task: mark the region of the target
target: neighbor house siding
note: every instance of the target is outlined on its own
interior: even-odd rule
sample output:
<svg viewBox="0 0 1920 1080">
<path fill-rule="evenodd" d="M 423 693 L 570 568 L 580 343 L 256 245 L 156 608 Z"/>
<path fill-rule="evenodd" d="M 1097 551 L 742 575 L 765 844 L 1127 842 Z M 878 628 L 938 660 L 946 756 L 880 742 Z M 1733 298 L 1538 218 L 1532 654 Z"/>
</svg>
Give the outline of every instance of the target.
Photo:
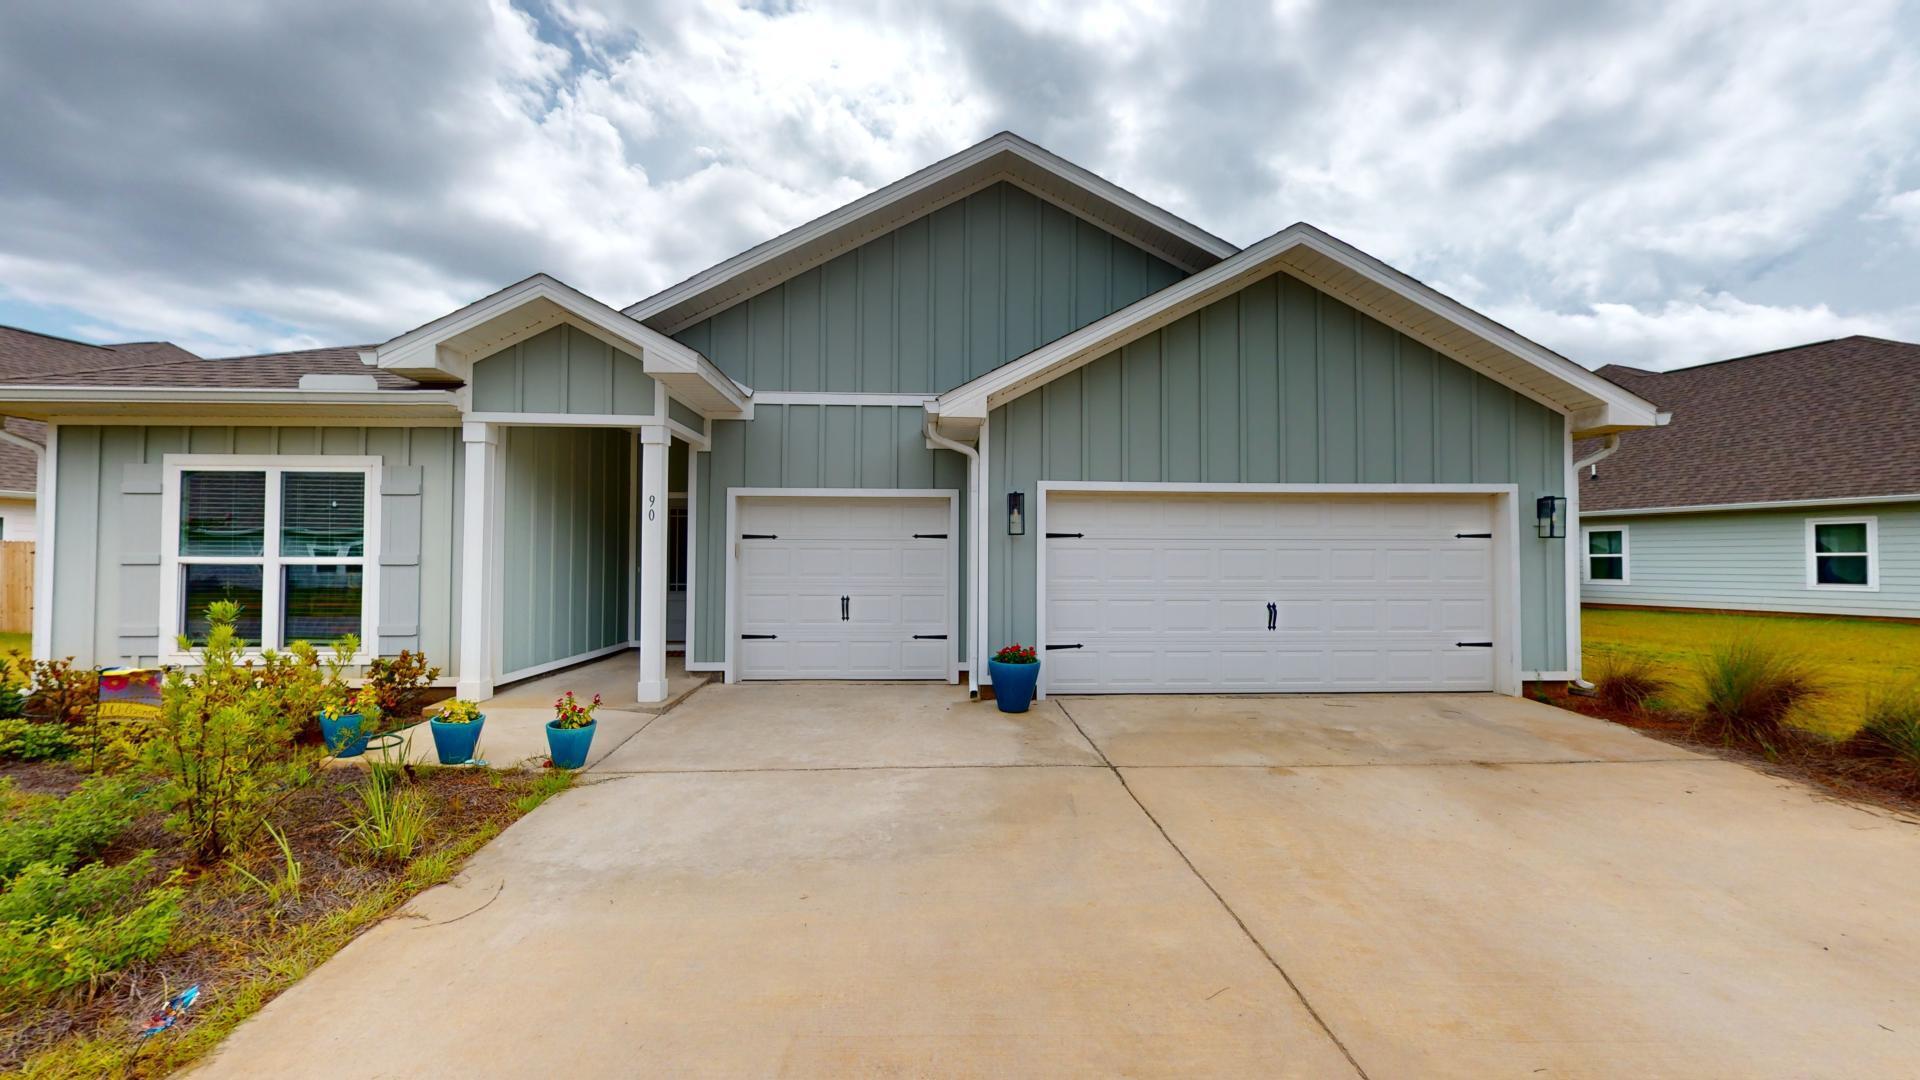
<svg viewBox="0 0 1920 1080">
<path fill-rule="evenodd" d="M 1583 584 L 1584 603 L 1920 618 L 1920 502 L 1797 509 L 1585 518 L 1583 528 L 1627 527 L 1627 583 Z M 1806 523 L 1808 518 L 1877 518 L 1879 590 L 1853 591 L 1808 588 L 1806 584 Z"/>
<path fill-rule="evenodd" d="M 1564 418 L 1284 274 L 1266 278 L 991 412 L 989 506 L 999 508 L 1013 489 L 1035 497 L 1041 479 L 1221 483 L 1515 483 L 1523 509 L 1520 525 L 1522 668 L 1529 671 L 1562 670 L 1566 659 L 1565 540 L 1538 540 L 1530 513 L 1536 496 L 1565 493 Z M 1037 529 L 1017 538 L 991 527 L 989 646 L 1034 640 Z"/>
<path fill-rule="evenodd" d="M 906 224 L 673 335 L 707 356 L 727 374 L 757 391 L 936 393 L 952 388 L 1184 278 L 1184 271 L 1011 184 L 999 183 Z"/>
<path fill-rule="evenodd" d="M 501 671 L 507 675 L 620 644 L 628 640 L 628 505 L 631 465 L 631 435 L 623 429 L 507 427 L 500 446 L 504 485 L 503 514 Z"/>
<path fill-rule="evenodd" d="M 472 408 L 479 412 L 499 412 L 652 415 L 656 410 L 654 379 L 644 373 L 640 359 L 565 323 L 477 361 L 472 370 Z"/>
<path fill-rule="evenodd" d="M 952 490 L 960 494 L 961 538 L 965 535 L 966 463 L 954 452 L 927 448 L 923 432 L 925 413 L 920 407 L 871 406 L 757 405 L 753 421 L 714 421 L 712 452 L 695 454 L 698 548 L 693 586 L 697 608 L 691 654 L 694 662 L 719 663 L 725 659 L 725 579 L 728 543 L 726 511 L 730 488 L 880 488 Z M 958 595 L 966 595 L 965 543 L 959 542 Z M 952 643 L 958 656 L 965 631 Z"/>
<path fill-rule="evenodd" d="M 55 573 L 53 607 L 51 654 L 87 665 L 156 662 L 160 652 L 161 471 L 166 454 L 321 455 L 378 456 L 383 461 L 378 651 L 389 656 L 404 648 L 424 651 L 448 675 L 455 674 L 458 599 L 460 495 L 463 460 L 457 427 L 63 426 L 58 428 Z"/>
</svg>

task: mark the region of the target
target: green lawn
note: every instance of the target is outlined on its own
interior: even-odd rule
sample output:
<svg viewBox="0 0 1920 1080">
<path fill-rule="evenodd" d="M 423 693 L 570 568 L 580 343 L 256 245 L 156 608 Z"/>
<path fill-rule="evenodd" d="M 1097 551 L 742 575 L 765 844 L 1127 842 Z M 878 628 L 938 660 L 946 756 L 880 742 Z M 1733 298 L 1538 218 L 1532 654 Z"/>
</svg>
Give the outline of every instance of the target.
<svg viewBox="0 0 1920 1080">
<path fill-rule="evenodd" d="M 1777 643 L 1809 659 L 1826 674 L 1832 689 L 1804 718 L 1806 725 L 1844 736 L 1857 727 L 1863 696 L 1874 685 L 1920 679 L 1920 625 L 1841 618 L 1808 618 L 1598 609 L 1583 610 L 1583 657 L 1588 678 L 1600 671 L 1606 655 L 1620 653 L 1652 657 L 1678 685 L 1689 681 L 1694 660 L 1715 645 L 1737 637 L 1750 636 Z"/>
</svg>

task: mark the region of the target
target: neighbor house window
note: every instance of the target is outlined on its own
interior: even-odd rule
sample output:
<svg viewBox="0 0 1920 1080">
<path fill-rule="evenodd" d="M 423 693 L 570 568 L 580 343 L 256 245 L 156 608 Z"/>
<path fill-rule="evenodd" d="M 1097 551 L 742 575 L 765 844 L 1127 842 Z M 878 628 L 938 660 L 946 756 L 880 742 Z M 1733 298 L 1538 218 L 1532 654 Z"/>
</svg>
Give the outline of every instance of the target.
<svg viewBox="0 0 1920 1080">
<path fill-rule="evenodd" d="M 1625 526 L 1584 529 L 1585 555 L 1583 580 L 1592 583 L 1627 583 L 1629 579 L 1627 561 L 1627 530 Z"/>
<path fill-rule="evenodd" d="M 1807 521 L 1807 583 L 1810 588 L 1877 590 L 1877 518 L 1811 519 Z"/>
<path fill-rule="evenodd" d="M 182 455 L 167 457 L 163 493 L 168 520 L 163 557 L 161 630 L 169 642 L 183 633 L 193 645 L 204 644 L 208 633 L 207 607 L 228 599 L 240 605 L 237 627 L 246 646 L 279 649 L 301 639 L 323 647 L 351 634 L 372 645 L 378 460 L 358 458 L 241 457 Z"/>
</svg>

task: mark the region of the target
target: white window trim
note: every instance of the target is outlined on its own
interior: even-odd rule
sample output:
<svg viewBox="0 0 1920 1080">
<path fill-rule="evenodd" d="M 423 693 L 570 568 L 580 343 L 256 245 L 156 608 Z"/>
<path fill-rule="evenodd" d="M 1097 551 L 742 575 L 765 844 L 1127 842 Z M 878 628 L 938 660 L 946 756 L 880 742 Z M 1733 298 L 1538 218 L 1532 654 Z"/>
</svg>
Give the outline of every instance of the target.
<svg viewBox="0 0 1920 1080">
<path fill-rule="evenodd" d="M 1805 556 L 1806 588 L 1819 591 L 1872 592 L 1879 590 L 1877 528 L 1877 517 L 1868 514 L 1836 517 L 1807 518 L 1805 525 Z M 1816 528 L 1821 525 L 1860 524 L 1866 527 L 1867 585 L 1857 585 L 1819 583 L 1817 575 L 1817 554 L 1815 550 Z M 1859 554 L 1830 552 L 1825 554 Z"/>
<path fill-rule="evenodd" d="M 1627 585 L 1631 583 L 1630 539 L 1628 526 L 1624 525 L 1590 526 L 1581 530 L 1580 557 L 1581 580 L 1583 585 L 1608 586 Z M 1591 560 L 1596 556 L 1590 551 L 1589 536 L 1595 532 L 1618 532 L 1621 537 L 1621 550 L 1619 554 L 1622 574 L 1619 579 L 1593 578 L 1591 572 Z M 1600 555 L 1604 558 L 1614 557 L 1609 555 Z"/>
<path fill-rule="evenodd" d="M 216 455 L 168 454 L 163 458 L 161 575 L 159 619 L 161 660 L 166 664 L 197 665 L 197 654 L 179 651 L 177 643 L 182 627 L 179 590 L 182 564 L 195 562 L 227 564 L 245 560 L 217 557 L 183 557 L 179 554 L 181 474 L 186 471 L 267 472 L 265 532 L 262 560 L 262 646 L 248 654 L 252 658 L 269 648 L 282 648 L 279 570 L 286 565 L 359 564 L 363 573 L 361 650 L 349 659 L 352 665 L 363 665 L 379 654 L 378 630 L 381 517 L 380 479 L 383 462 L 379 456 L 288 455 Z M 279 555 L 281 474 L 288 472 L 359 472 L 365 476 L 364 543 L 362 556 L 348 558 L 288 557 Z M 322 648 L 322 654 L 331 656 L 333 650 Z"/>
</svg>

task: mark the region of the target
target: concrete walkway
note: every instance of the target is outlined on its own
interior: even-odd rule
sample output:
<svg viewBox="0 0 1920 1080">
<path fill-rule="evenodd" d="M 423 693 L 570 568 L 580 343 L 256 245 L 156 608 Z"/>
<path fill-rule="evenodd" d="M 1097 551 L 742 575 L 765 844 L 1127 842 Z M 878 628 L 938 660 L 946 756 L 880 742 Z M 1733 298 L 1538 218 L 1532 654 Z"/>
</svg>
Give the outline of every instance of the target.
<svg viewBox="0 0 1920 1080">
<path fill-rule="evenodd" d="M 1274 698 L 1069 698 L 1009 717 L 943 686 L 710 686 L 613 749 L 586 778 L 481 851 L 462 875 L 364 936 L 241 1027 L 203 1071 L 206 1076 L 1357 1076 L 1910 1076 L 1919 1071 L 1920 827 L 1533 702 L 1485 696 Z"/>
</svg>

